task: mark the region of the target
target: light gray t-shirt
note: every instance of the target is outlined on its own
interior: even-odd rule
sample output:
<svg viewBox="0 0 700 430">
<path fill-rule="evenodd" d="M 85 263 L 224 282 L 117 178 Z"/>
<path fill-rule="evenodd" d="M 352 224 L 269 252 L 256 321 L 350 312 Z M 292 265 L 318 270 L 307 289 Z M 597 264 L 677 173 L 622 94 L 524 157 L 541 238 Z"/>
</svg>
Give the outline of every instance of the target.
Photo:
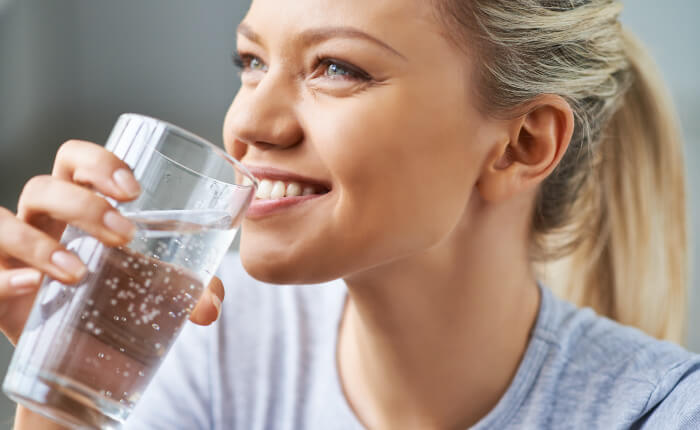
<svg viewBox="0 0 700 430">
<path fill-rule="evenodd" d="M 212 326 L 202 327 L 188 323 L 126 424 L 125 429 L 162 430 L 235 429 L 241 430 L 284 429 L 341 430 L 363 428 L 349 406 L 342 391 L 336 366 L 335 353 L 338 328 L 346 296 L 346 286 L 342 280 L 317 285 L 297 286 L 270 285 L 254 280 L 243 269 L 237 254 L 231 253 L 226 258 L 219 273 L 227 289 L 221 319 Z M 700 357 L 673 344 L 652 339 L 641 332 L 595 315 L 590 309 L 580 309 L 555 297 L 547 288 L 541 288 L 542 298 L 538 318 L 525 354 L 511 385 L 492 411 L 472 428 L 477 429 L 700 429 Z"/>
</svg>

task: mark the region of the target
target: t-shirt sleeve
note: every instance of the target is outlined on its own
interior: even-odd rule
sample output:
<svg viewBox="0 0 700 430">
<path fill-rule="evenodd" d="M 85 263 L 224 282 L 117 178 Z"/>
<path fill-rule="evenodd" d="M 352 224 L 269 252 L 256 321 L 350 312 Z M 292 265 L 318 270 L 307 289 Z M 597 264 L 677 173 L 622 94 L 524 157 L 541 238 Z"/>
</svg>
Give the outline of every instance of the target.
<svg viewBox="0 0 700 430">
<path fill-rule="evenodd" d="M 174 430 L 181 429 L 186 430 L 209 429 L 213 427 L 211 421 L 211 386 L 209 375 L 210 340 L 216 330 L 214 326 L 202 327 L 188 321 L 139 401 L 124 425 L 124 430 Z"/>
<path fill-rule="evenodd" d="M 647 430 L 656 429 L 683 430 L 700 429 L 700 363 L 695 359 L 690 362 L 686 362 L 671 370 L 650 397 L 650 402 L 659 401 L 646 416 L 639 428 Z M 668 394 L 659 400 L 654 399 L 663 396 L 662 392 Z"/>
</svg>

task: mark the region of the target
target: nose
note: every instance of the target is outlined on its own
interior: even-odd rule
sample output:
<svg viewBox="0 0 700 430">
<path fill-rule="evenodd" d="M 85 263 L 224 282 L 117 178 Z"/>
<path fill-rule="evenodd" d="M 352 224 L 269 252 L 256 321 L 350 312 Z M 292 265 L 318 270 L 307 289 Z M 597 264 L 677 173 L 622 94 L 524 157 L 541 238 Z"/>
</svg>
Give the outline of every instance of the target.
<svg viewBox="0 0 700 430">
<path fill-rule="evenodd" d="M 248 147 L 254 147 L 262 151 L 277 149 L 285 149 L 296 145 L 302 140 L 303 131 L 294 108 L 297 97 L 293 81 L 280 73 L 274 74 L 270 70 L 255 87 L 242 87 L 235 99 L 229 112 L 229 135 L 236 141 L 244 143 Z"/>
</svg>

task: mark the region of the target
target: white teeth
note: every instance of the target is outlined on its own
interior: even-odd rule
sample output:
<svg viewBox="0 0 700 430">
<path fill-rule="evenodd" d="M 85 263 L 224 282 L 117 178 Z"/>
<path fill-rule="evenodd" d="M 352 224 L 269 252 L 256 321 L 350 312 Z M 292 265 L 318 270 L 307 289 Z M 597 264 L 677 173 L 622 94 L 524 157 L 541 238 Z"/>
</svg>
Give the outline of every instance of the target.
<svg viewBox="0 0 700 430">
<path fill-rule="evenodd" d="M 290 182 L 287 187 L 286 190 L 286 196 L 290 197 L 293 196 L 300 196 L 302 191 L 301 185 L 295 182 Z"/>
<path fill-rule="evenodd" d="M 278 199 L 284 197 L 286 188 L 284 182 L 280 181 L 276 181 L 274 184 L 270 194 L 270 198 L 273 199 Z"/>
<path fill-rule="evenodd" d="M 256 193 L 256 197 L 262 199 L 269 199 L 272 189 L 273 186 L 272 182 L 266 179 L 264 179 L 260 181 L 258 189 Z"/>
<path fill-rule="evenodd" d="M 307 185 L 303 186 L 296 182 L 289 182 L 288 184 L 282 181 L 274 181 L 267 179 L 261 179 L 256 193 L 256 199 L 275 200 L 285 197 L 306 196 L 316 194 L 316 190 L 313 186 Z"/>
<path fill-rule="evenodd" d="M 302 193 L 302 196 L 306 196 L 309 195 L 314 194 L 314 188 L 310 186 L 305 186 Z"/>
</svg>

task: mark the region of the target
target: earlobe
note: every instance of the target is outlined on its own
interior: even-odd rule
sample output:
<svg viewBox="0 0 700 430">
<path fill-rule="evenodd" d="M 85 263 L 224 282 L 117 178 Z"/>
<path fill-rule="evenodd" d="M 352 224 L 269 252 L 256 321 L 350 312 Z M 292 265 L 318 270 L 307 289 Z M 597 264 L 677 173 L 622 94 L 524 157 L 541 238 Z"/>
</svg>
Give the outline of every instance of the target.
<svg viewBox="0 0 700 430">
<path fill-rule="evenodd" d="M 573 133 L 574 123 L 573 112 L 568 104 L 562 97 L 554 95 L 543 95 L 531 103 L 526 113 L 509 121 L 504 122 L 507 132 L 507 141 L 496 144 L 486 162 L 477 186 L 481 195 L 484 200 L 493 202 L 505 200 L 515 194 L 537 187 L 557 166 L 567 148 Z"/>
</svg>

